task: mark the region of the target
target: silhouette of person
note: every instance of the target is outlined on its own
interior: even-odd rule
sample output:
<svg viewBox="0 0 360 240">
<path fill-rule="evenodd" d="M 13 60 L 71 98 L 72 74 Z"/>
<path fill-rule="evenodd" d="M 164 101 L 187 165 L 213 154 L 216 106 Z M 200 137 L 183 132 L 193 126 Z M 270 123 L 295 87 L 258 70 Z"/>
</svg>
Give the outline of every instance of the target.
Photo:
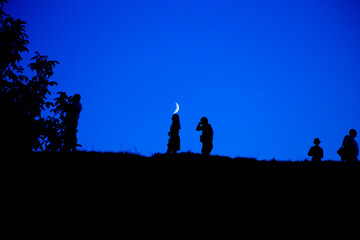
<svg viewBox="0 0 360 240">
<path fill-rule="evenodd" d="M 179 131 L 181 128 L 180 124 L 179 115 L 177 114 L 173 114 L 172 118 L 172 122 L 169 133 L 167 134 L 170 136 L 169 141 L 167 145 L 168 146 L 167 153 L 168 154 L 173 153 L 171 154 L 175 154 L 179 149 L 180 151 L 180 142 Z"/>
<path fill-rule="evenodd" d="M 200 137 L 200 142 L 202 142 L 202 149 L 201 151 L 202 155 L 207 156 L 209 155 L 213 148 L 213 130 L 211 126 L 208 122 L 208 120 L 206 117 L 202 117 L 200 121 L 197 126 L 196 130 L 198 131 L 202 131 L 202 135 Z"/>
<path fill-rule="evenodd" d="M 344 138 L 342 145 L 344 149 L 344 152 L 341 157 L 341 160 L 349 162 L 355 162 L 359 159 L 357 159 L 359 152 L 358 144 L 357 143 L 355 139 L 355 138 L 357 135 L 357 133 L 355 129 L 351 129 L 348 136 L 347 134 Z"/>
<path fill-rule="evenodd" d="M 77 141 L 77 137 L 76 137 L 78 122 L 79 116 L 82 109 L 82 106 L 80 102 L 81 97 L 79 94 L 75 94 L 71 99 L 69 104 L 66 105 L 65 110 L 66 113 L 65 118 L 63 122 L 64 126 L 64 150 L 67 151 L 76 151 Z"/>
<path fill-rule="evenodd" d="M 323 158 L 323 149 L 319 146 L 320 142 L 319 138 L 315 138 L 313 142 L 315 145 L 311 147 L 308 153 L 308 156 L 312 156 L 312 162 L 317 163 L 321 162 L 321 158 Z"/>
</svg>

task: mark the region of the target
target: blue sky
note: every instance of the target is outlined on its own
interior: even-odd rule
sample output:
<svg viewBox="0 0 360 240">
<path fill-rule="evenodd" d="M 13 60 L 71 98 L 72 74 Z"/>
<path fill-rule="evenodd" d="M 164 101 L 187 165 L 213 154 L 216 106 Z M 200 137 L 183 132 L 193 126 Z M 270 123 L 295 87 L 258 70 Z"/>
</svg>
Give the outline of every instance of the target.
<svg viewBox="0 0 360 240">
<path fill-rule="evenodd" d="M 110 151 L 135 150 L 144 155 L 166 151 L 171 118 L 176 102 L 180 104 L 181 138 L 181 151 L 201 152 L 200 133 L 194 130 L 201 117 L 206 116 L 214 130 L 214 148 L 212 153 L 231 157 L 242 156 L 261 159 L 304 160 L 315 136 L 321 139 L 325 159 L 339 159 L 336 153 L 344 137 L 351 128 L 360 129 L 360 13 L 360 2 L 348 0 L 249 0 L 243 1 L 151 0 L 105 0 L 101 1 L 85 0 L 13 0 L 4 7 L 6 12 L 27 22 L 26 32 L 30 39 L 29 54 L 23 54 L 24 66 L 36 50 L 60 62 L 56 67 L 53 78 L 60 85 L 51 89 L 54 96 L 57 91 L 65 91 L 69 94 L 79 93 L 82 97 L 83 110 L 80 114 L 78 140 L 85 150 Z"/>
</svg>

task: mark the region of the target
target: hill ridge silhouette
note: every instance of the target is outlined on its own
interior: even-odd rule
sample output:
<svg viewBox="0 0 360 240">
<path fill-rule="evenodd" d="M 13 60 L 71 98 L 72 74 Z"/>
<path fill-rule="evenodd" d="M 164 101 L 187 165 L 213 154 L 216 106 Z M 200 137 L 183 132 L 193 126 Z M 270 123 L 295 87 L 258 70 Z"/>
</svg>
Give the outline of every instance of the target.
<svg viewBox="0 0 360 240">
<path fill-rule="evenodd" d="M 309 160 L 306 159 L 302 160 L 278 160 L 274 159 L 266 160 L 267 159 L 260 160 L 250 157 L 233 157 L 217 155 L 203 156 L 199 153 L 187 152 L 181 152 L 174 155 L 170 155 L 163 153 L 154 153 L 150 156 L 145 156 L 138 153 L 131 152 L 83 151 L 78 151 L 74 152 L 35 152 L 23 154 L 14 154 L 14 153 L 2 156 L 3 159 L 12 160 L 25 158 L 34 163 L 34 160 L 45 160 L 49 161 L 54 160 L 60 160 L 67 161 L 71 160 L 75 161 L 92 160 L 115 160 L 119 161 L 126 160 L 126 161 L 133 160 L 140 160 L 149 162 L 160 161 L 182 161 L 186 162 L 190 161 L 227 162 L 231 162 L 243 165 L 254 164 L 258 166 L 275 167 L 310 167 L 317 166 L 340 167 L 345 167 L 350 165 L 353 167 L 359 167 L 360 163 L 348 164 L 339 160 L 322 160 L 319 164 L 313 163 Z"/>
<path fill-rule="evenodd" d="M 308 196 L 326 194 L 340 194 L 356 192 L 359 173 L 359 163 L 350 165 L 339 161 L 324 161 L 316 165 L 308 161 L 293 161 L 257 160 L 253 158 L 234 158 L 219 156 L 211 156 L 204 159 L 200 154 L 190 153 L 180 153 L 175 156 L 157 153 L 149 157 L 134 153 L 92 152 L 79 151 L 77 152 L 36 152 L 25 155 L 12 155 L 2 161 L 2 169 L 6 170 L 5 177 L 10 184 L 12 191 L 25 188 L 27 192 L 33 194 L 34 187 L 39 188 L 38 193 L 43 194 L 49 191 L 56 193 L 62 192 L 66 195 L 70 192 L 76 194 L 91 196 L 97 191 L 96 198 L 100 198 L 104 195 L 120 195 L 124 197 L 129 195 L 166 196 L 169 191 L 175 196 L 180 196 L 179 194 L 199 196 L 205 194 L 210 197 L 217 193 L 235 197 L 240 193 L 244 196 L 248 194 L 263 197 L 282 195 L 290 193 L 300 196 Z"/>
</svg>

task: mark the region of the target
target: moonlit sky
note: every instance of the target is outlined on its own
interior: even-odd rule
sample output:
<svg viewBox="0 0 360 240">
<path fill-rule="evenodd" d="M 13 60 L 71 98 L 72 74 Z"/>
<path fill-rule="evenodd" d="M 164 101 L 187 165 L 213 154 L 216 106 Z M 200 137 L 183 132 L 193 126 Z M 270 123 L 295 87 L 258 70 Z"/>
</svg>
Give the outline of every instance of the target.
<svg viewBox="0 0 360 240">
<path fill-rule="evenodd" d="M 23 54 L 23 66 L 27 65 L 36 50 L 61 63 L 54 69 L 53 80 L 58 82 L 59 86 L 50 88 L 53 98 L 58 91 L 65 91 L 69 94 L 81 93 L 83 106 L 78 127 L 78 142 L 83 145 L 83 150 L 96 151 L 134 151 L 146 155 L 166 151 L 172 114 L 178 101 L 180 108 L 179 114 L 181 123 L 181 151 L 201 153 L 200 133 L 194 130 L 201 117 L 206 116 L 214 130 L 214 148 L 212 154 L 251 157 L 259 159 L 304 160 L 315 136 L 321 139 L 325 159 L 340 160 L 336 152 L 345 136 L 352 127 L 360 133 L 360 2 L 356 0 L 178 0 L 60 0 L 11 0 L 4 7 L 5 12 L 27 22 L 26 32 L 29 37 L 29 54 Z"/>
</svg>

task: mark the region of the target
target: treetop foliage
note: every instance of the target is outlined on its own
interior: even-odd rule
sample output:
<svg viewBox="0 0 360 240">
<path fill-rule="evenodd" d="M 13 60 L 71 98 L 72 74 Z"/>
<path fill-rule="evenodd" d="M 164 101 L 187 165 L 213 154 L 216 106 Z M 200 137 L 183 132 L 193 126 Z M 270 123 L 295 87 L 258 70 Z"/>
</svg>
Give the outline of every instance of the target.
<svg viewBox="0 0 360 240">
<path fill-rule="evenodd" d="M 59 84 L 55 81 L 50 80 L 54 73 L 54 68 L 59 62 L 55 60 L 50 60 L 48 56 L 35 52 L 35 56 L 30 59 L 32 61 L 27 67 L 35 74 L 31 77 L 24 75 L 24 68 L 21 64 L 22 59 L 21 54 L 29 51 L 28 47 L 29 41 L 25 31 L 26 22 L 19 19 L 14 19 L 3 11 L 3 7 L 7 0 L 0 0 L 0 105 L 4 107 L 3 116 L 0 120 L 0 152 L 13 152 L 39 150 L 52 151 L 61 151 L 63 144 L 62 134 L 63 130 L 62 121 L 65 115 L 65 105 L 72 99 L 68 97 L 65 92 L 61 92 L 59 97 L 55 99 L 55 103 L 47 100 L 48 95 L 52 94 L 48 88 Z M 43 118 L 42 114 L 43 110 L 49 109 L 55 116 Z"/>
</svg>

